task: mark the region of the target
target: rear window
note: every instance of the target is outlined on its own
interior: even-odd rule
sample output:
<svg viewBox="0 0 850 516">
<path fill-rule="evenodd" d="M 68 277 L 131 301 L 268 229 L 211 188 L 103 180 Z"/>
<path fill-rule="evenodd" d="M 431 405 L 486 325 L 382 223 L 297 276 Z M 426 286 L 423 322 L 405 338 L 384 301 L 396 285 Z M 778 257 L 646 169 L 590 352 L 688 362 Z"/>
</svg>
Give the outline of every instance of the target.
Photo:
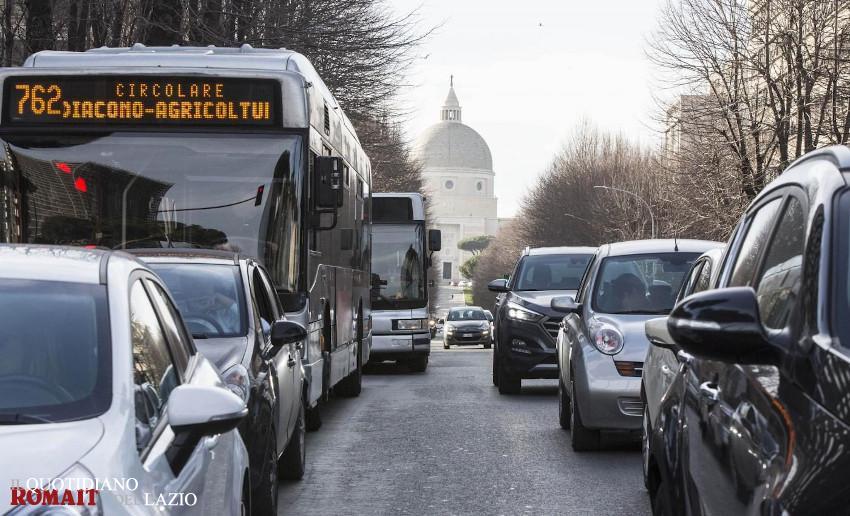
<svg viewBox="0 0 850 516">
<path fill-rule="evenodd" d="M 238 267 L 232 265 L 148 263 L 148 265 L 162 278 L 172 295 L 180 311 L 186 325 L 195 338 L 227 338 L 247 335 L 247 321 L 245 301 Z"/>
<path fill-rule="evenodd" d="M 106 290 L 104 286 L 61 282 L 12 280 L 3 280 L 0 284 L 0 424 L 24 424 L 57 422 L 90 418 L 102 414 L 109 406 L 111 399 L 111 350 Z"/>
</svg>

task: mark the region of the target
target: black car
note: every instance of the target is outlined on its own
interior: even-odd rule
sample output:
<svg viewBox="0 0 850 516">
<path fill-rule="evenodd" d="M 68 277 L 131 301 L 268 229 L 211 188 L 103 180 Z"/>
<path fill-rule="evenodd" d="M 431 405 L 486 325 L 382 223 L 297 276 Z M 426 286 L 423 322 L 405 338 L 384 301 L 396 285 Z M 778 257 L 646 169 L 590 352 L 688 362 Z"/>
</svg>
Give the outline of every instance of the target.
<svg viewBox="0 0 850 516">
<path fill-rule="evenodd" d="M 494 309 L 494 331 L 493 382 L 502 394 L 514 394 L 520 392 L 522 379 L 541 378 L 558 379 L 558 374 L 555 344 L 563 314 L 552 309 L 550 305 L 553 298 L 568 295 L 574 296 L 589 261 L 596 249 L 588 247 L 551 247 L 547 248 L 526 248 L 516 265 L 510 279 L 498 279 L 488 283 L 488 290 L 504 294 L 497 297 Z"/>
<path fill-rule="evenodd" d="M 668 319 L 668 331 L 680 348 L 678 377 L 665 396 L 662 418 L 674 422 L 662 433 L 654 432 L 655 445 L 664 447 L 667 453 L 650 464 L 650 489 L 656 514 L 846 514 L 850 488 L 845 475 L 850 469 L 850 323 L 850 279 L 850 148 L 835 146 L 811 153 L 795 162 L 761 192 L 748 209 L 729 241 L 715 288 L 687 297 L 678 304 Z"/>
<path fill-rule="evenodd" d="M 169 289 L 194 340 L 197 348 L 218 367 L 227 387 L 246 401 L 250 413 L 238 427 L 249 454 L 252 513 L 273 514 L 277 513 L 278 477 L 296 480 L 303 477 L 305 469 L 305 382 L 301 360 L 301 351 L 307 331 L 299 323 L 283 320 L 283 312 L 266 270 L 254 260 L 231 252 L 193 249 L 152 249 L 131 251 L 160 276 Z"/>
<path fill-rule="evenodd" d="M 443 343 L 444 349 L 449 349 L 453 345 L 465 346 L 474 345 L 481 345 L 486 349 L 491 348 L 490 323 L 483 308 L 475 306 L 464 306 L 450 309 L 445 319 L 443 330 L 444 339 Z"/>
</svg>

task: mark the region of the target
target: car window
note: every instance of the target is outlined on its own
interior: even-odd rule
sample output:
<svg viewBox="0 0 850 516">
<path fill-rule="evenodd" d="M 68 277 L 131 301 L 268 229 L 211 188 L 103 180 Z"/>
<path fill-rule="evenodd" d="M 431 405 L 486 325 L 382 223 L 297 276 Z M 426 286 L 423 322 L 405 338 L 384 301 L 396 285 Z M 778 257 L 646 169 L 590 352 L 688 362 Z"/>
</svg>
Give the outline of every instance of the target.
<svg viewBox="0 0 850 516">
<path fill-rule="evenodd" d="M 590 280 L 597 258 L 595 253 L 588 264 L 580 282 L 578 291 L 576 295 L 576 301 L 583 303 L 586 297 L 586 293 L 588 289 L 588 284 Z"/>
<path fill-rule="evenodd" d="M 704 259 L 695 263 L 687 279 L 683 284 L 677 299 L 682 299 L 693 293 L 696 285 L 705 266 L 706 261 Z"/>
<path fill-rule="evenodd" d="M 576 290 L 591 258 L 591 254 L 567 254 L 559 255 L 554 254 L 550 255 L 543 255 L 527 256 L 522 262 L 517 272 L 518 279 L 513 289 L 520 291 L 563 290 Z"/>
<path fill-rule="evenodd" d="M 266 337 L 270 336 L 271 326 L 276 318 L 273 302 L 268 293 L 264 285 L 262 278 L 258 269 L 254 268 L 251 281 L 252 297 L 254 298 L 256 309 L 260 319 L 261 330 Z"/>
<path fill-rule="evenodd" d="M 283 316 L 284 311 L 278 295 L 271 282 L 266 270 L 259 266 L 257 269 L 262 280 L 263 286 L 272 305 L 276 320 Z"/>
<path fill-rule="evenodd" d="M 140 281 L 136 281 L 131 288 L 130 301 L 130 315 L 134 376 L 134 400 L 136 420 L 136 435 L 137 449 L 141 451 L 149 445 L 157 425 L 165 413 L 165 407 L 170 393 L 178 383 L 174 365 L 170 356 L 164 333 L 151 302 Z"/>
<path fill-rule="evenodd" d="M 694 284 L 691 290 L 691 293 L 698 293 L 707 290 L 711 288 L 711 278 L 713 266 L 712 260 L 706 259 Z"/>
<path fill-rule="evenodd" d="M 604 259 L 601 263 L 593 291 L 593 309 L 601 313 L 618 314 L 668 314 L 673 307 L 675 299 L 687 274 L 691 271 L 693 262 L 700 256 L 696 253 L 677 252 L 673 253 L 652 253 L 635 255 L 613 256 Z"/>
<path fill-rule="evenodd" d="M 486 320 L 485 313 L 480 309 L 460 309 L 458 310 L 451 310 L 448 315 L 447 320 L 450 321 L 481 320 Z"/>
<path fill-rule="evenodd" d="M 777 198 L 760 208 L 753 218 L 738 252 L 728 286 L 743 286 L 752 285 L 756 268 L 764 250 L 780 205 L 781 200 Z"/>
<path fill-rule="evenodd" d="M 151 298 L 161 314 L 161 321 L 167 335 L 172 343 L 171 349 L 176 363 L 178 364 L 181 375 L 186 371 L 189 359 L 193 351 L 187 336 L 182 328 L 182 322 L 175 307 L 172 304 L 168 296 L 160 285 L 152 281 L 146 280 L 146 284 Z"/>
<path fill-rule="evenodd" d="M 804 248 L 805 228 L 806 218 L 801 204 L 798 199 L 791 197 L 777 227 L 775 235 L 768 247 L 765 261 L 758 281 L 757 294 L 762 322 L 766 327 L 776 329 L 783 327 L 800 289 L 802 258 Z"/>
</svg>

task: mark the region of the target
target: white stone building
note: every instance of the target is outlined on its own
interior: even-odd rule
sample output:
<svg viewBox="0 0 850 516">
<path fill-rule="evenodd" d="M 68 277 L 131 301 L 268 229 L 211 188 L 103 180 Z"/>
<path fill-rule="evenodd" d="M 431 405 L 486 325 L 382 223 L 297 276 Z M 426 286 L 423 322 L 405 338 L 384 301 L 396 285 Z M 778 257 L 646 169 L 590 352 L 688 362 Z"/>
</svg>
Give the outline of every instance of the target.
<svg viewBox="0 0 850 516">
<path fill-rule="evenodd" d="M 431 202 L 431 227 L 442 230 L 442 251 L 435 253 L 435 263 L 439 264 L 441 280 L 460 281 L 459 266 L 473 255 L 457 248 L 458 241 L 470 237 L 482 235 L 495 235 L 498 230 L 497 200 L 494 194 L 494 174 L 491 152 L 485 140 L 473 129 L 462 122 L 462 111 L 452 84 L 447 97 L 440 111 L 440 121 L 426 130 L 419 138 L 415 147 L 416 156 L 423 164 L 425 187 Z"/>
</svg>

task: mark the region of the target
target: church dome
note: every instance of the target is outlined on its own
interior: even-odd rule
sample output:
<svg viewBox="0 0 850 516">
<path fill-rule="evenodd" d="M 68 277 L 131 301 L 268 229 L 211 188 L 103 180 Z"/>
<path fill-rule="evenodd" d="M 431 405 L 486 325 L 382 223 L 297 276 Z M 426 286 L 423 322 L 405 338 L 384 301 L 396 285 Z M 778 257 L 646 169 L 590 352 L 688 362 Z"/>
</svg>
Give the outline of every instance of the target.
<svg viewBox="0 0 850 516">
<path fill-rule="evenodd" d="M 441 121 L 427 129 L 418 139 L 416 147 L 416 154 L 424 167 L 470 169 L 492 171 L 493 167 L 491 153 L 487 144 L 480 134 L 470 127 L 462 123 L 462 111 L 452 84 L 440 114 Z"/>
<path fill-rule="evenodd" d="M 442 121 L 428 128 L 419 139 L 417 147 L 417 154 L 424 167 L 459 168 L 465 168 L 492 171 L 492 157 L 488 146 L 483 138 L 473 129 L 459 121 Z"/>
</svg>

